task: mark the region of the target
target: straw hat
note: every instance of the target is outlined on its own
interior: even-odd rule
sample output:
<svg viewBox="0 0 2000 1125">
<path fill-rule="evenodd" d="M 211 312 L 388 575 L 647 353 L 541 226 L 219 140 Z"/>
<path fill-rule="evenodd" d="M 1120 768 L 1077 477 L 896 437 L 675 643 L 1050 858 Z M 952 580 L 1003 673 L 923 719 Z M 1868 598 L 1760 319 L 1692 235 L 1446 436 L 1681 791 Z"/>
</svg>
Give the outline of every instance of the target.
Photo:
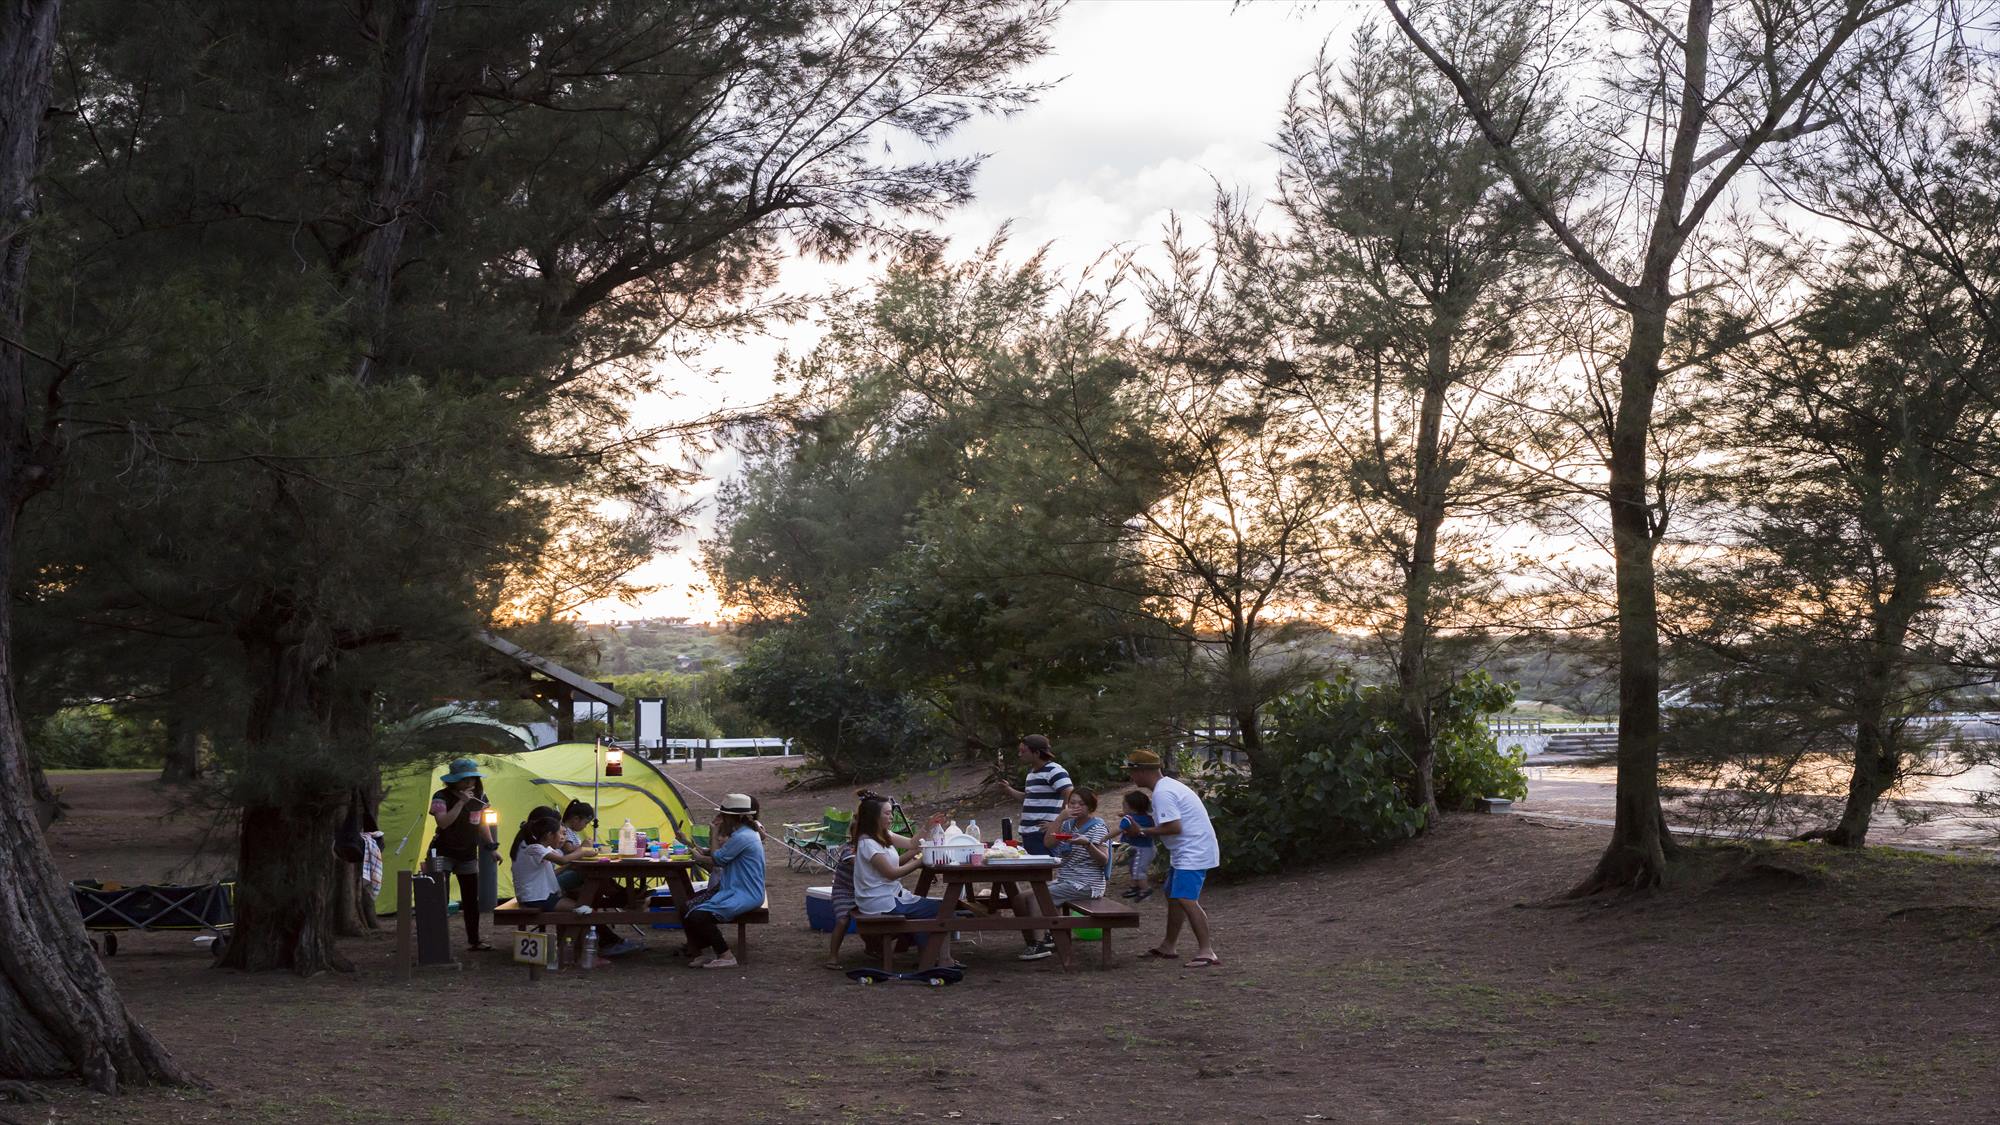
<svg viewBox="0 0 2000 1125">
<path fill-rule="evenodd" d="M 1149 750 L 1142 750 L 1130 752 L 1121 766 L 1126 770 L 1161 770 L 1163 763 L 1159 755 Z"/>
</svg>

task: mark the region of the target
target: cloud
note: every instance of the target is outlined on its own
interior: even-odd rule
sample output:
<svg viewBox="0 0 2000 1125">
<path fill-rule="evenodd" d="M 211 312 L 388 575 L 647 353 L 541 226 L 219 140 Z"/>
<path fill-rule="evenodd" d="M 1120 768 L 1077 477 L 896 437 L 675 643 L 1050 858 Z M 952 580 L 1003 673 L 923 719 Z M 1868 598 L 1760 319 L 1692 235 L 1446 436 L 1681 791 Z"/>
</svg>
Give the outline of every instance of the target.
<svg viewBox="0 0 2000 1125">
<path fill-rule="evenodd" d="M 944 155 L 986 154 L 973 202 L 947 219 L 939 229 L 960 245 L 978 245 L 1011 220 L 1013 252 L 1024 255 L 1047 243 L 1057 269 L 1079 270 L 1113 248 L 1156 244 L 1171 213 L 1197 223 L 1209 211 L 1217 185 L 1261 199 L 1269 190 L 1280 161 L 1270 149 L 1292 81 L 1310 68 L 1323 40 L 1341 41 L 1373 8 L 1352 4 L 1234 3 L 1230 0 L 1120 0 L 1071 6 L 1054 36 L 1053 51 L 1029 72 L 1034 80 L 1056 83 L 1037 104 L 1011 117 L 974 120 L 940 152 Z M 723 372 L 712 381 L 692 373 L 675 380 L 677 393 L 652 396 L 634 405 L 639 420 L 689 416 L 717 406 L 758 402 L 771 394 L 774 356 L 809 349 L 817 331 L 801 324 L 765 339 L 717 344 L 703 358 Z M 642 570 L 642 579 L 669 587 L 634 609 L 601 604 L 585 612 L 591 618 L 714 613 L 713 597 L 700 590 L 696 540 L 713 532 L 711 506 L 675 551 Z M 792 292 L 823 292 L 862 281 L 873 271 L 866 262 L 831 266 L 803 261 L 787 263 L 782 287 Z M 736 462 L 717 460 L 706 467 L 717 476 L 735 471 Z M 700 499 L 713 499 L 713 481 L 699 490 Z"/>
</svg>

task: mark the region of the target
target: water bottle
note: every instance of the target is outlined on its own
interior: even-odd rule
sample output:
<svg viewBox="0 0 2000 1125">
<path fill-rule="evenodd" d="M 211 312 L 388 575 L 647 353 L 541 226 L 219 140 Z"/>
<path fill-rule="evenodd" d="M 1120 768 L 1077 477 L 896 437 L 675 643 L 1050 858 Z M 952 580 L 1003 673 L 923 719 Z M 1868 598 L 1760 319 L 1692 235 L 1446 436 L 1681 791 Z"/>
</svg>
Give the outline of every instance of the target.
<svg viewBox="0 0 2000 1125">
<path fill-rule="evenodd" d="M 591 970 L 597 967 L 597 957 L 599 949 L 599 940 L 596 926 L 587 929 L 582 943 L 582 949 L 580 961 L 580 969 Z"/>
<path fill-rule="evenodd" d="M 968 822 L 965 830 L 967 834 L 971 836 L 977 840 L 981 838 L 979 825 L 975 818 Z"/>
<path fill-rule="evenodd" d="M 953 818 L 945 830 L 946 839 L 959 835 L 962 831 L 957 821 Z"/>
<path fill-rule="evenodd" d="M 636 829 L 628 817 L 619 830 L 618 845 L 618 853 L 622 856 L 636 855 Z"/>
</svg>

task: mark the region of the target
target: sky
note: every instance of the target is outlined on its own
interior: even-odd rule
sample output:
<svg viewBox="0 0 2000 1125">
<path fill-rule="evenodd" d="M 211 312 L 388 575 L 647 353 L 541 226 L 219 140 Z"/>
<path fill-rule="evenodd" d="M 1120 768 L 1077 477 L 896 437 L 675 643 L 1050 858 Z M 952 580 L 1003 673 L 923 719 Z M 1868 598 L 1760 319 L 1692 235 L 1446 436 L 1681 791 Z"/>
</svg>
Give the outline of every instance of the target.
<svg viewBox="0 0 2000 1125">
<path fill-rule="evenodd" d="M 1025 77 L 1057 84 L 1035 105 L 1012 117 L 974 120 L 940 150 L 946 155 L 985 154 L 972 201 L 938 225 L 957 247 L 976 248 L 1010 222 L 1009 255 L 1024 257 L 1046 243 L 1056 270 L 1081 270 L 1112 248 L 1157 242 L 1172 213 L 1196 222 L 1206 215 L 1218 186 L 1256 200 L 1268 194 L 1279 165 L 1271 146 L 1292 81 L 1309 70 L 1328 37 L 1336 54 L 1356 25 L 1380 9 L 1365 2 L 1302 4 L 1281 0 L 1236 4 L 1228 0 L 1074 0 L 1054 32 L 1051 51 Z M 772 392 L 775 356 L 809 349 L 817 331 L 805 323 L 761 339 L 710 350 L 699 362 L 724 374 L 673 373 L 670 391 L 635 403 L 636 421 L 663 420 L 762 401 Z M 633 605 L 598 603 L 580 613 L 587 621 L 673 616 L 712 621 L 720 612 L 700 573 L 698 541 L 714 533 L 712 503 L 674 547 L 634 575 L 635 582 L 660 588 Z M 785 269 L 781 287 L 791 292 L 820 292 L 865 282 L 873 267 L 863 261 L 832 267 L 799 261 Z M 701 464 L 709 479 L 696 494 L 705 501 L 740 465 L 727 450 Z"/>
</svg>

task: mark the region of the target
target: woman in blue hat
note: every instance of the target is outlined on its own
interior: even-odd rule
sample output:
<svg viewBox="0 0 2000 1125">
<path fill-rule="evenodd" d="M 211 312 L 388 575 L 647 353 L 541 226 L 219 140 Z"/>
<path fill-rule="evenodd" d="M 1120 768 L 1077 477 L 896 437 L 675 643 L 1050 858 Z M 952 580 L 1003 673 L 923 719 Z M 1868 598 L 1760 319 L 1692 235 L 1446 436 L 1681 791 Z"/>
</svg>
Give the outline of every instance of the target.
<svg viewBox="0 0 2000 1125">
<path fill-rule="evenodd" d="M 497 848 L 497 842 L 480 816 L 487 805 L 482 776 L 473 758 L 454 759 L 442 780 L 445 787 L 433 794 L 430 811 L 437 824 L 431 848 L 449 861 L 457 882 L 469 950 L 490 951 L 493 947 L 480 939 L 479 851 L 483 847 Z"/>
</svg>

